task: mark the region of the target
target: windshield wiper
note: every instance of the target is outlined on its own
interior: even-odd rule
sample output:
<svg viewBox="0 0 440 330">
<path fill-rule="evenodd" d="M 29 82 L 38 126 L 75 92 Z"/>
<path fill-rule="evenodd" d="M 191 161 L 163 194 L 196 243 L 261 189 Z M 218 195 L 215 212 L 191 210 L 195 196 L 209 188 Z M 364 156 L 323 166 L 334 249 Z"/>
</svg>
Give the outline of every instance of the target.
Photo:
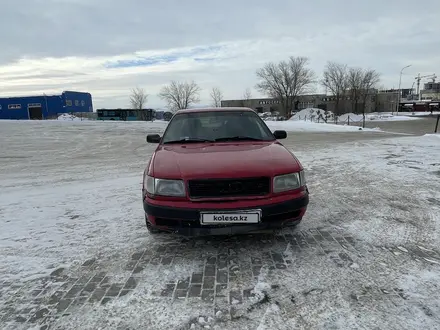
<svg viewBox="0 0 440 330">
<path fill-rule="evenodd" d="M 214 140 L 202 138 L 182 138 L 184 139 L 177 140 L 173 140 L 162 143 L 165 144 L 182 143 L 190 143 L 195 142 L 193 143 L 200 142 L 214 142 Z"/>
<path fill-rule="evenodd" d="M 215 139 L 215 142 L 228 141 L 263 141 L 262 139 L 250 137 L 248 136 L 233 136 L 231 137 L 224 137 Z"/>
</svg>

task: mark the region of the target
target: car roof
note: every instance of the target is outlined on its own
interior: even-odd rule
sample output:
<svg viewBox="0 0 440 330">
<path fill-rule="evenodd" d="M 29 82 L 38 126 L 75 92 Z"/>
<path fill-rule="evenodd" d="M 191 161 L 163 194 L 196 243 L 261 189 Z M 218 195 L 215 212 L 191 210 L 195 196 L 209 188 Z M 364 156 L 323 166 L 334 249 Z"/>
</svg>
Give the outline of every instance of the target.
<svg viewBox="0 0 440 330">
<path fill-rule="evenodd" d="M 237 112 L 250 111 L 255 112 L 254 110 L 249 108 L 243 107 L 207 107 L 205 108 L 201 108 L 185 109 L 179 110 L 175 113 L 177 114 L 186 113 L 194 113 L 209 112 L 226 111 Z"/>
</svg>

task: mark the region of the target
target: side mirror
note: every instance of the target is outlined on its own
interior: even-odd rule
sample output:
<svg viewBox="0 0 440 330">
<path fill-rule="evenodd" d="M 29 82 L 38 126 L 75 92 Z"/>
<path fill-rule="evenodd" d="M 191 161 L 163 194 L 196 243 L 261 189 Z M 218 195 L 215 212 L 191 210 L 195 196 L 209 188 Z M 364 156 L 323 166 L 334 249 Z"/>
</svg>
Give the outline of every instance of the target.
<svg viewBox="0 0 440 330">
<path fill-rule="evenodd" d="M 148 134 L 146 138 L 146 141 L 149 143 L 160 143 L 161 139 L 161 136 L 158 134 Z"/>
<path fill-rule="evenodd" d="M 287 138 L 287 134 L 286 131 L 282 130 L 277 130 L 273 132 L 274 137 L 277 139 L 283 139 Z"/>
</svg>

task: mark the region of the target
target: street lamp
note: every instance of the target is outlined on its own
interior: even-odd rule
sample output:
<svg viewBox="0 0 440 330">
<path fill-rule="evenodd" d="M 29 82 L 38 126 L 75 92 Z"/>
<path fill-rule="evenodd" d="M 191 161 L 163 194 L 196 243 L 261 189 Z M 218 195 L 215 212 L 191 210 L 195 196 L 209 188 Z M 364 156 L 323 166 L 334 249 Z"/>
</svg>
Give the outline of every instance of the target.
<svg viewBox="0 0 440 330">
<path fill-rule="evenodd" d="M 411 65 L 406 65 L 408 66 L 403 67 L 400 72 L 399 85 L 398 90 L 397 107 L 396 109 L 398 114 L 399 111 L 400 102 L 401 94 L 401 84 L 402 74 L 404 70 L 405 69 L 411 67 Z"/>
</svg>

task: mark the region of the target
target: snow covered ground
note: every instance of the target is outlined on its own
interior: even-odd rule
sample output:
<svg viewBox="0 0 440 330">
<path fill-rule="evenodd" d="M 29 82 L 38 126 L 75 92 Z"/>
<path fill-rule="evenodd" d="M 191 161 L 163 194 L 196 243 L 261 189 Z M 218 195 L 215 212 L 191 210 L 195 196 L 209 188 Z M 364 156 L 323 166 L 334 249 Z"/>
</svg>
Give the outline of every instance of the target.
<svg viewBox="0 0 440 330">
<path fill-rule="evenodd" d="M 300 121 L 289 120 L 285 121 L 266 121 L 267 126 L 272 130 L 285 130 L 289 132 L 364 132 L 376 132 L 381 130 L 378 128 L 371 129 L 371 128 L 360 129 L 358 126 L 338 125 L 328 123 L 328 124 L 321 122 L 321 123 L 306 121 Z"/>
<path fill-rule="evenodd" d="M 422 117 L 425 117 L 432 114 L 429 112 L 402 112 L 398 113 L 384 112 L 378 112 L 374 113 L 370 113 L 366 114 L 366 121 L 373 122 L 400 121 L 418 120 Z M 326 114 L 324 110 L 316 108 L 306 108 L 294 114 L 290 119 L 292 121 L 301 121 L 318 122 L 322 123 L 326 115 L 327 117 L 327 123 L 335 122 L 334 114 L 330 111 Z M 352 123 L 361 122 L 363 121 L 363 114 L 346 113 L 337 117 L 337 123 L 342 124 L 350 122 Z M 440 114 L 440 112 L 433 112 L 434 115 Z"/>
<path fill-rule="evenodd" d="M 440 111 L 436 111 L 432 112 L 400 112 L 394 114 L 397 116 L 401 116 L 399 115 L 406 116 L 423 116 L 440 115 Z"/>
<path fill-rule="evenodd" d="M 394 115 L 390 113 L 368 113 L 370 114 L 366 114 L 366 121 L 373 121 L 377 122 L 390 121 L 400 121 L 416 120 L 420 119 L 417 117 L 406 115 Z M 363 121 L 363 115 L 356 114 L 352 113 L 348 113 L 340 116 L 338 116 L 338 122 L 346 122 L 350 119 L 351 122 L 358 122 Z"/>
<path fill-rule="evenodd" d="M 373 329 L 440 329 L 440 257 L 438 243 L 440 239 L 440 135 L 416 136 L 369 140 L 371 134 L 297 132 L 283 142 L 301 159 L 307 171 L 311 200 L 308 212 L 298 230 L 287 230 L 274 234 L 220 238 L 183 239 L 172 235 L 150 236 L 145 228 L 140 193 L 142 171 L 154 147 L 145 143 L 146 133 L 161 132 L 166 123 L 31 122 L 2 122 L 0 127 L 0 159 L 1 163 L 0 182 L 0 329 L 25 329 L 47 325 L 52 329 Z M 340 134 L 347 134 L 347 139 L 341 143 L 332 138 Z M 355 135 L 360 137 L 355 141 L 348 140 Z"/>
</svg>

